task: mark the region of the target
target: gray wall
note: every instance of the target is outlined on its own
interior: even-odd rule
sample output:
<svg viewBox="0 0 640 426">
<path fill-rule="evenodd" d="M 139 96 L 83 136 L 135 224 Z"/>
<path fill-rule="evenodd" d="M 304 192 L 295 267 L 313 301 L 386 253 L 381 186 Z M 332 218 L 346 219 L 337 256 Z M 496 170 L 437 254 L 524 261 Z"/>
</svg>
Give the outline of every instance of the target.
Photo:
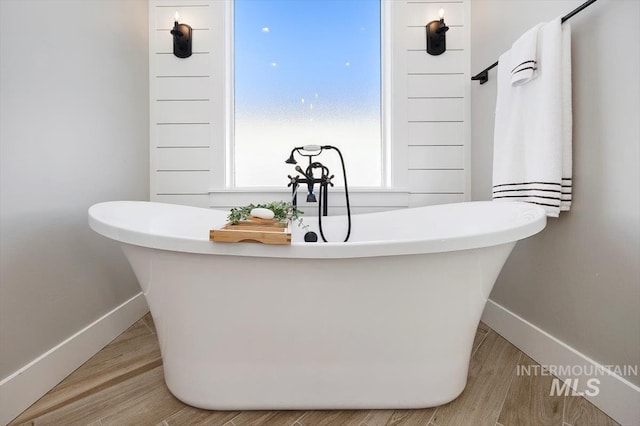
<svg viewBox="0 0 640 426">
<path fill-rule="evenodd" d="M 139 287 L 126 261 L 116 244 L 92 232 L 87 225 L 87 208 L 95 202 L 118 199 L 148 199 L 148 25 L 147 2 L 143 0 L 42 1 L 0 0 L 0 7 L 0 313 L 0 380 L 139 292 Z"/>
<path fill-rule="evenodd" d="M 557 219 L 549 219 L 547 228 L 543 233 L 519 243 L 504 268 L 491 295 L 491 299 L 586 355 L 605 365 L 640 365 L 640 117 L 640 25 L 640 2 L 636 0 L 600 0 L 571 19 L 573 51 L 574 190 L 572 210 Z M 472 73 L 478 72 L 495 61 L 523 32 L 537 23 L 565 14 L 581 4 L 583 0 L 472 0 Z M 492 141 L 496 90 L 494 69 L 487 84 L 472 83 L 472 198 L 478 200 L 491 198 Z M 638 376 L 628 378 L 636 384 L 640 384 Z"/>
</svg>

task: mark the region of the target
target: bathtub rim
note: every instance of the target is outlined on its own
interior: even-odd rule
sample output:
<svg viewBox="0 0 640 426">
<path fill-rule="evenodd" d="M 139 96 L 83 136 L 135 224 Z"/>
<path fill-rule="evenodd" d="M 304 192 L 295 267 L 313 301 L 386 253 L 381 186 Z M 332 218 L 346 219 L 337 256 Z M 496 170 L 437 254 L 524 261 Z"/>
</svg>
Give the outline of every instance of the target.
<svg viewBox="0 0 640 426">
<path fill-rule="evenodd" d="M 289 245 L 271 245 L 252 243 L 239 244 L 225 243 L 214 243 L 205 238 L 180 237 L 169 235 L 152 234 L 138 230 L 125 228 L 110 224 L 103 216 L 104 210 L 124 204 L 151 205 L 155 207 L 169 206 L 187 211 L 191 209 L 208 211 L 219 220 L 221 226 L 226 219 L 227 211 L 197 207 L 147 201 L 108 201 L 92 205 L 88 211 L 89 226 L 97 233 L 118 242 L 161 250 L 199 254 L 255 257 L 336 259 L 438 253 L 487 247 L 518 241 L 542 231 L 546 225 L 546 212 L 541 207 L 528 203 L 512 201 L 472 201 L 452 204 L 472 204 L 499 203 L 505 207 L 521 209 L 523 215 L 528 212 L 532 215 L 530 220 L 516 222 L 511 226 L 496 231 L 463 235 L 449 238 L 413 239 L 398 241 L 375 240 L 354 242 L 338 242 L 316 243 L 294 242 Z M 409 209 L 427 209 L 437 206 L 422 206 Z M 363 213 L 367 215 L 385 214 L 389 212 Z"/>
</svg>

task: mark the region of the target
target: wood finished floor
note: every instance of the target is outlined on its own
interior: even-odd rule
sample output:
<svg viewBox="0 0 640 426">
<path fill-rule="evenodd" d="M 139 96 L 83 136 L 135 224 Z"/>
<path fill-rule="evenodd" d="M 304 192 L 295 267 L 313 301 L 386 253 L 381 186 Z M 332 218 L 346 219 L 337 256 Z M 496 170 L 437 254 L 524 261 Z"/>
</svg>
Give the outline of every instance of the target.
<svg viewBox="0 0 640 426">
<path fill-rule="evenodd" d="M 599 426 L 616 425 L 614 421 L 582 397 L 572 396 L 549 396 L 552 377 L 538 375 L 516 376 L 516 366 L 536 363 L 481 322 L 476 334 L 467 387 L 457 399 L 443 406 L 418 410 L 269 411 L 206 411 L 187 406 L 172 396 L 164 384 L 161 358 L 152 318 L 147 314 L 14 420 L 10 425 L 152 425 L 163 426 L 186 425 L 255 426 L 321 426 L 325 425 L 374 426 L 434 426 L 457 425 L 483 426 L 540 425 L 576 426 L 587 425 Z"/>
</svg>

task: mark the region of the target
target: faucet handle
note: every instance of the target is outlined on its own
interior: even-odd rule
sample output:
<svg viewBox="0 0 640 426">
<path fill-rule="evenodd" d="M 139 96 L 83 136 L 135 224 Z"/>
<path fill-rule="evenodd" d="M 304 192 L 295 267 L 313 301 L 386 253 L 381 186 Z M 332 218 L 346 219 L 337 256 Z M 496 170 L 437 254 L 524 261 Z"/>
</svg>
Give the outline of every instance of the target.
<svg viewBox="0 0 640 426">
<path fill-rule="evenodd" d="M 334 185 L 331 180 L 336 176 L 334 175 L 329 176 L 331 177 L 325 177 L 325 182 L 331 186 L 333 187 Z"/>
<path fill-rule="evenodd" d="M 289 187 L 293 185 L 298 183 L 299 177 L 297 174 L 295 177 L 293 177 L 290 175 L 288 175 L 288 177 L 290 180 L 290 181 L 287 185 L 287 187 Z"/>
</svg>

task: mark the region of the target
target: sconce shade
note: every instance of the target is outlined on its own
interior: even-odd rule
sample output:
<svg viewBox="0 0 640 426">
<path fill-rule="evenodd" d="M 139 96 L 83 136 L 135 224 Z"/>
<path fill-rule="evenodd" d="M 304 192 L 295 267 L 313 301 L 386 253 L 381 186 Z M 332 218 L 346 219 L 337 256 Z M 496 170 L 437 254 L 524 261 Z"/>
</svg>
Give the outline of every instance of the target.
<svg viewBox="0 0 640 426">
<path fill-rule="evenodd" d="M 180 24 L 176 21 L 172 30 L 170 31 L 173 36 L 173 52 L 176 57 L 183 58 L 189 58 L 192 54 L 192 29 L 189 25 L 182 23 Z"/>
</svg>

